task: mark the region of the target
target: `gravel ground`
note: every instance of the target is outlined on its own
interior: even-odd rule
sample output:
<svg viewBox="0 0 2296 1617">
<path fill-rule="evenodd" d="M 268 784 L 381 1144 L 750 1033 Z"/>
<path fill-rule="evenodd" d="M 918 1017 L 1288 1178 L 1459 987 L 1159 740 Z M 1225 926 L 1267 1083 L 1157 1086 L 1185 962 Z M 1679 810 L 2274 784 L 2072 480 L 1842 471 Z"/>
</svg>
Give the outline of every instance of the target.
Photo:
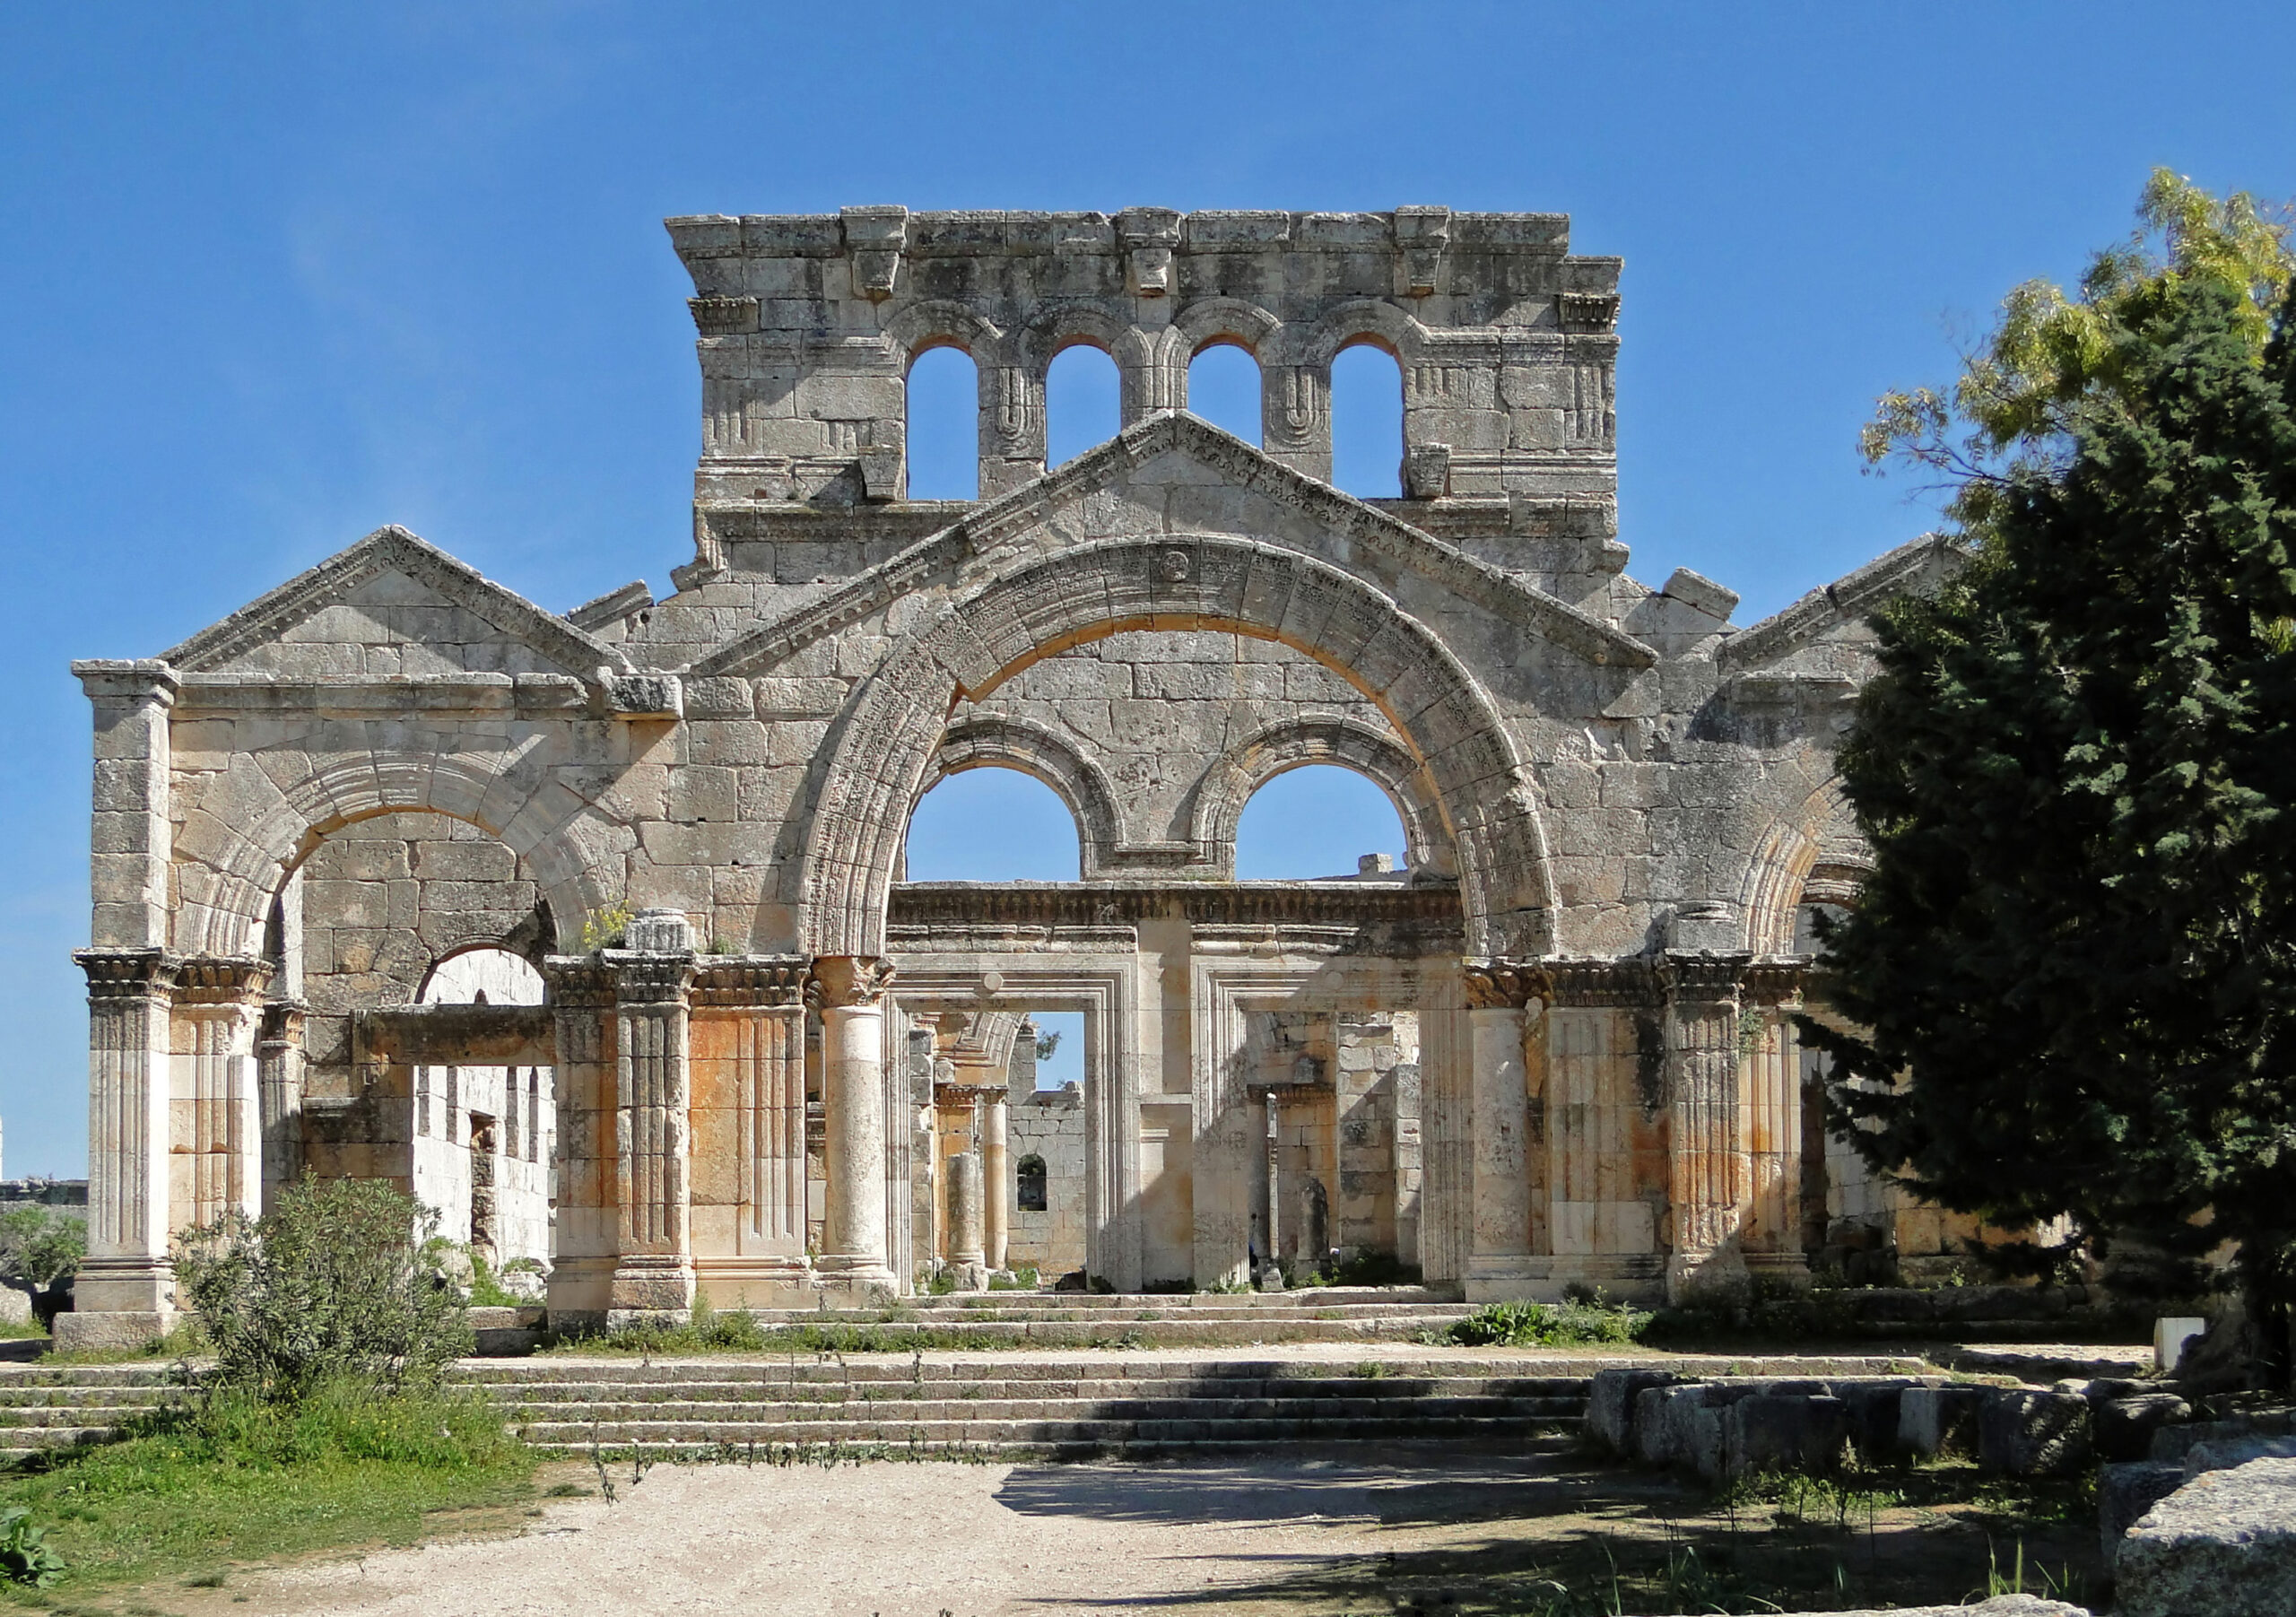
<svg viewBox="0 0 2296 1617">
<path fill-rule="evenodd" d="M 1470 1537 L 1552 1471 L 1528 1458 L 1422 1471 L 1309 1461 L 1213 1466 L 871 1465 L 835 1469 L 654 1466 L 633 1489 L 616 1467 L 620 1499 L 555 1501 L 518 1537 L 448 1542 L 235 1577 L 196 1604 L 203 1612 L 387 1614 L 391 1617 L 523 1617 L 598 1610 L 635 1617 L 742 1613 L 787 1617 L 983 1617 L 1163 1609 L 1274 1610 L 1247 1590 L 1328 1571 L 1350 1560 Z"/>
</svg>

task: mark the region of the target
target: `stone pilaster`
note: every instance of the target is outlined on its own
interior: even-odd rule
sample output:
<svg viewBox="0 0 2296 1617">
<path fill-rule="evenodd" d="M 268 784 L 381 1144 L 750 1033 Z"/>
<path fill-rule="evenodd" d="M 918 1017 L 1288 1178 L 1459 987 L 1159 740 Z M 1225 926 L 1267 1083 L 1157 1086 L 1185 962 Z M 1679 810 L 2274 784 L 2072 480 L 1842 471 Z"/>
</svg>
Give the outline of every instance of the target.
<svg viewBox="0 0 2296 1617">
<path fill-rule="evenodd" d="M 75 1309 L 54 1323 L 58 1347 L 135 1346 L 168 1330 L 173 1314 L 173 1277 L 169 1251 L 169 1180 L 170 1012 L 178 962 L 155 948 L 83 950 L 74 955 L 88 978 L 90 1011 L 89 1248 L 75 1284 Z"/>
<path fill-rule="evenodd" d="M 683 1314 L 692 1307 L 695 1282 L 690 1218 L 691 1107 L 688 995 L 697 969 L 690 926 L 677 912 L 647 910 L 630 924 L 625 949 L 603 951 L 602 959 L 613 976 L 615 1034 L 615 1180 L 619 1213 L 616 1259 L 608 1300 L 609 1323 L 648 1314 Z"/>
<path fill-rule="evenodd" d="M 281 1001 L 265 1006 L 257 1045 L 257 1082 L 262 1145 L 263 1205 L 267 1213 L 279 1188 L 294 1181 L 301 1170 L 301 1118 L 305 1058 L 304 1036 L 307 1006 L 299 1001 Z"/>
<path fill-rule="evenodd" d="M 1666 1002 L 1665 1074 L 1669 1108 L 1671 1223 L 1666 1286 L 1669 1301 L 1741 1294 L 1748 1283 L 1741 1234 L 1750 1178 L 1739 1092 L 1741 992 L 1749 958 L 1745 955 L 1677 952 L 1665 957 L 1658 970 Z"/>
<path fill-rule="evenodd" d="M 606 1322 L 619 1243 L 616 1180 L 616 1048 L 618 1028 L 614 973 L 600 955 L 550 957 L 544 969 L 555 1026 L 554 1092 L 557 1195 L 548 1300 L 552 1327 L 563 1331 L 601 1326 Z"/>
<path fill-rule="evenodd" d="M 1544 980 L 1535 967 L 1492 961 L 1470 962 L 1465 972 L 1471 1050 L 1470 1240 L 1462 1284 L 1469 1301 L 1526 1297 L 1535 1280 L 1531 1218 L 1530 1099 L 1525 1048 L 1528 1026 L 1544 1010 Z"/>
<path fill-rule="evenodd" d="M 692 1124 L 691 1216 L 695 1262 L 716 1302 L 782 1307 L 795 1300 L 773 1296 L 775 1289 L 804 1284 L 807 1208 L 803 961 L 799 958 L 713 957 L 700 961 L 691 992 L 688 1032 Z"/>
<path fill-rule="evenodd" d="M 165 661 L 77 661 L 72 665 L 93 709 L 93 763 L 91 831 L 91 943 L 98 949 L 163 948 L 170 937 L 170 863 L 173 839 L 170 813 L 170 711 L 176 699 L 178 680 Z"/>
<path fill-rule="evenodd" d="M 262 1113 L 257 1067 L 256 1037 L 273 968 L 259 960 L 203 957 L 185 960 L 178 968 L 171 1024 L 170 1221 L 176 1229 L 210 1224 L 229 1213 L 255 1218 L 262 1212 L 264 1169 Z"/>
<path fill-rule="evenodd" d="M 815 1268 L 822 1284 L 857 1291 L 892 1291 L 897 1282 L 888 1265 L 883 1086 L 883 995 L 892 976 L 891 962 L 871 957 L 826 956 L 816 959 L 807 994 L 822 1021 L 824 1135 L 827 1192 L 822 1248 Z"/>
</svg>

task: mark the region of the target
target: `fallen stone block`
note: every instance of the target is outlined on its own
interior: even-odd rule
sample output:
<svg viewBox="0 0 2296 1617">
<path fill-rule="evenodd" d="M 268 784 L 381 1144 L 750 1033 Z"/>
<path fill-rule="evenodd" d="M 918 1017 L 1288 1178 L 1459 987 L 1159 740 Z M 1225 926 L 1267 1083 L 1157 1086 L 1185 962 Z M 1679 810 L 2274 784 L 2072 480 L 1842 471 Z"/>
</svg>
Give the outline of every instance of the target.
<svg viewBox="0 0 2296 1617">
<path fill-rule="evenodd" d="M 1848 1381 L 1835 1385 L 1834 1392 L 1848 1411 L 1849 1441 L 1868 1464 L 1883 1464 L 1897 1454 L 1902 1396 L 1918 1384 L 1906 1378 L 1871 1381 Z"/>
<path fill-rule="evenodd" d="M 1638 1396 L 1646 1390 L 1676 1384 L 1681 1378 L 1671 1372 L 1627 1369 L 1598 1371 L 1592 1379 L 1584 1430 L 1590 1442 L 1605 1451 L 1621 1456 L 1632 1456 Z"/>
<path fill-rule="evenodd" d="M 2179 1465 L 2140 1460 L 2104 1465 L 2100 1469 L 2098 1485 L 2100 1552 L 2107 1573 L 2114 1569 L 2122 1540 L 2130 1527 L 2187 1480 Z"/>
<path fill-rule="evenodd" d="M 1718 1482 L 1761 1471 L 1792 1471 L 1818 1475 L 1831 1471 L 1850 1434 L 1848 1411 L 1842 1400 L 1831 1396 L 1754 1395 L 1734 1402 L 1724 1412 L 1718 1449 L 1712 1456 L 1712 1470 L 1700 1472 L 1708 1481 Z"/>
<path fill-rule="evenodd" d="M 2292 1436 L 2290 1420 L 2287 1413 L 2274 1411 L 2242 1414 L 2213 1421 L 2201 1421 L 2167 1426 L 2155 1431 L 2148 1457 L 2155 1461 L 2181 1465 L 2193 1448 L 2205 1443 L 2218 1447 L 2247 1439 Z"/>
<path fill-rule="evenodd" d="M 2144 1461 L 2150 1456 L 2154 1435 L 2164 1426 L 2190 1419 L 2190 1404 L 2172 1393 L 2152 1393 L 2112 1399 L 2094 1407 L 2092 1434 L 2098 1457 L 2108 1462 Z"/>
<path fill-rule="evenodd" d="M 1702 1400 L 1703 1388 L 1693 1386 L 1661 1386 L 1643 1389 L 1636 1395 L 1631 1431 L 1632 1456 L 1641 1464 L 1658 1466 L 1672 1465 L 1676 1458 L 1671 1446 L 1674 1434 L 1667 1408 L 1673 1401 L 1683 1398 Z"/>
<path fill-rule="evenodd" d="M 1921 1456 L 1934 1456 L 1950 1446 L 1966 1443 L 1986 1389 L 1968 1383 L 1910 1387 L 1899 1395 L 1897 1444 L 1901 1452 Z"/>
<path fill-rule="evenodd" d="M 2116 1569 L 2117 1611 L 2123 1617 L 2285 1617 L 2296 1609 L 2296 1458 L 2265 1458 L 2197 1476 L 2156 1504 L 2122 1539 Z"/>
<path fill-rule="evenodd" d="M 2187 1480 L 2209 1472 L 2231 1468 L 2261 1458 L 2296 1458 L 2296 1438 L 2267 1436 L 2255 1432 L 2213 1439 L 2196 1445 L 2187 1451 L 2180 1469 Z"/>
<path fill-rule="evenodd" d="M 1975 1605 L 1933 1606 L 1918 1608 L 1891 1608 L 1886 1611 L 1868 1610 L 1835 1613 L 1833 1617 L 2092 1617 L 2087 1609 L 2030 1595 L 1997 1596 Z"/>
<path fill-rule="evenodd" d="M 1979 1468 L 1994 1474 L 2021 1476 L 2066 1474 L 2085 1465 L 2091 1452 L 2091 1413 L 2087 1399 L 2077 1395 L 2032 1390 L 1996 1389 L 1987 1394 L 1979 1408 L 1977 1423 Z"/>
</svg>

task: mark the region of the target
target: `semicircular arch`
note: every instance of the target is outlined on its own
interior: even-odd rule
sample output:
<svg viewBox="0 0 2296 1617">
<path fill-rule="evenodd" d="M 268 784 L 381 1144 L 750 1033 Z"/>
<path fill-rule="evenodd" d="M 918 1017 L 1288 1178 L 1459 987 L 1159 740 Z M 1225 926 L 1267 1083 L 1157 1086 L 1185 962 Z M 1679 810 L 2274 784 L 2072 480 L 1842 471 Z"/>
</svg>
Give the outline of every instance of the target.
<svg viewBox="0 0 2296 1617">
<path fill-rule="evenodd" d="M 986 367 L 997 362 L 1004 335 L 999 327 L 963 304 L 948 300 L 928 300 L 905 307 L 888 322 L 887 335 L 901 352 L 903 371 L 924 353 L 938 347 L 955 347 L 966 352 L 979 366 Z"/>
<path fill-rule="evenodd" d="M 1405 833 L 1406 856 L 1412 869 L 1456 875 L 1456 860 L 1444 830 L 1441 804 L 1423 764 L 1396 742 L 1360 721 L 1326 717 L 1308 717 L 1281 722 L 1258 731 L 1222 757 L 1197 784 L 1192 806 L 1190 836 L 1199 848 L 1208 851 L 1224 876 L 1235 869 L 1237 829 L 1248 801 L 1268 780 L 1292 769 L 1315 764 L 1349 768 L 1377 784 L 1395 805 Z"/>
<path fill-rule="evenodd" d="M 1070 648 L 1136 628 L 1227 630 L 1283 642 L 1333 668 L 1379 707 L 1431 782 L 1457 859 L 1469 951 L 1479 955 L 1544 954 L 1552 948 L 1554 891 L 1532 777 L 1492 700 L 1433 632 L 1354 576 L 1298 552 L 1222 535 L 1102 540 L 986 580 L 915 630 L 860 690 L 840 724 L 825 769 L 799 884 L 804 947 L 819 956 L 883 954 L 886 903 L 908 822 L 959 695 L 978 699 L 1028 666 Z"/>
<path fill-rule="evenodd" d="M 949 726 L 920 788 L 918 797 L 952 775 L 977 768 L 1002 767 L 1017 770 L 1043 783 L 1067 805 L 1077 827 L 1083 871 L 1089 877 L 1100 870 L 1119 839 L 1119 822 L 1113 787 L 1102 769 L 1051 728 L 1022 718 L 982 713 L 958 719 Z"/>
<path fill-rule="evenodd" d="M 1814 878 L 1822 870 L 1833 878 L 1826 882 L 1825 901 L 1837 903 L 1871 862 L 1839 776 L 1831 776 L 1812 789 L 1790 813 L 1774 822 L 1764 833 L 1748 864 L 1740 895 L 1749 949 L 1759 956 L 1793 953 L 1796 915 Z"/>
<path fill-rule="evenodd" d="M 1257 357 L 1283 329 L 1283 322 L 1269 310 L 1246 300 L 1224 296 L 1200 300 L 1179 311 L 1172 325 L 1186 341 L 1187 350 L 1191 354 L 1206 346 L 1225 343 L 1238 345 Z"/>
</svg>

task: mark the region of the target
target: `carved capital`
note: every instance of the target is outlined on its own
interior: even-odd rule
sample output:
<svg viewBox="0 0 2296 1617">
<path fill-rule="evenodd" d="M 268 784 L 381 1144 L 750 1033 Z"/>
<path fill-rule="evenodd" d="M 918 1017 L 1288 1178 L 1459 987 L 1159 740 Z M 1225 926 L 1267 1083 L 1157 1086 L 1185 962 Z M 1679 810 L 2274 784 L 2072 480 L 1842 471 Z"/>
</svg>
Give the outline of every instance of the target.
<svg viewBox="0 0 2296 1617">
<path fill-rule="evenodd" d="M 87 975 L 91 1004 L 125 1002 L 144 999 L 165 1001 L 172 997 L 180 960 L 157 948 L 134 949 L 90 949 L 75 951 L 73 957 Z"/>
<path fill-rule="evenodd" d="M 1757 961 L 1747 966 L 1744 979 L 1744 996 L 1748 1002 L 1766 1005 L 1781 1005 L 1800 1000 L 1811 982 L 1812 971 L 1807 961 Z"/>
<path fill-rule="evenodd" d="M 1542 1009 L 1551 987 L 1545 969 L 1538 962 L 1485 960 L 1466 961 L 1463 970 L 1466 1003 L 1471 1009 L 1526 1009 L 1535 1013 Z"/>
<path fill-rule="evenodd" d="M 892 961 L 876 957 L 848 956 L 825 956 L 817 958 L 805 987 L 805 1004 L 817 1010 L 878 1006 L 895 973 Z"/>
<path fill-rule="evenodd" d="M 1598 333 L 1611 331 L 1620 310 L 1619 294 L 1565 291 L 1559 295 L 1557 302 L 1558 319 L 1563 330 L 1575 333 Z"/>
<path fill-rule="evenodd" d="M 92 700 L 150 700 L 165 709 L 175 703 L 180 682 L 174 668 L 163 659 L 84 659 L 73 662 L 72 672 L 80 681 L 86 695 Z"/>
<path fill-rule="evenodd" d="M 602 957 L 613 974 L 613 1002 L 622 1006 L 665 1006 L 683 1004 L 696 970 L 695 957 L 690 953 L 642 953 L 622 951 L 604 951 Z"/>
<path fill-rule="evenodd" d="M 799 1004 L 805 987 L 806 969 L 803 957 L 711 957 L 697 963 L 690 1000 L 696 1006 L 756 1008 L 794 1007 Z"/>
<path fill-rule="evenodd" d="M 177 969 L 175 1002 L 180 1005 L 244 1005 L 258 1001 L 268 987 L 274 969 L 270 961 L 252 958 L 196 956 L 181 961 Z"/>
<path fill-rule="evenodd" d="M 548 988 L 549 1003 L 553 1009 L 595 1011 L 611 1006 L 615 1000 L 614 972 L 598 955 L 549 956 L 542 968 Z"/>
<path fill-rule="evenodd" d="M 699 335 L 705 337 L 741 335 L 759 330 L 759 303 L 754 297 L 726 296 L 698 296 L 687 301 Z"/>
<path fill-rule="evenodd" d="M 1669 1002 L 1735 1002 L 1740 996 L 1752 959 L 1750 954 L 1697 952 L 1668 952 L 1658 963 L 1658 975 Z"/>
<path fill-rule="evenodd" d="M 1644 956 L 1618 959 L 1591 958 L 1546 961 L 1542 962 L 1549 976 L 1552 1003 L 1559 1006 L 1583 1008 L 1623 1008 L 1649 1006 L 1659 999 L 1659 988 L 1651 961 Z"/>
</svg>

